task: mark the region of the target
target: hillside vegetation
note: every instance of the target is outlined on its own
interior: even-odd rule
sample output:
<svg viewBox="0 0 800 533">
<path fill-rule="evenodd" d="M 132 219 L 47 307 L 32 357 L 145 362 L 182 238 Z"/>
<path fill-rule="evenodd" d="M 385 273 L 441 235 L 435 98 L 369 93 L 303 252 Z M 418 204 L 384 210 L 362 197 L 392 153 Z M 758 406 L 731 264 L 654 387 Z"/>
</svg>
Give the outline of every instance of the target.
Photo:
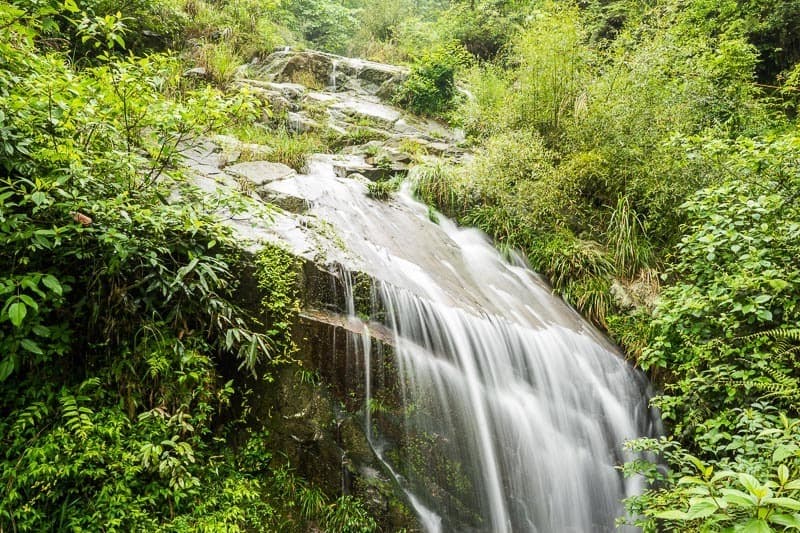
<svg viewBox="0 0 800 533">
<path fill-rule="evenodd" d="M 258 313 L 236 306 L 238 248 L 204 202 L 170 202 L 175 191 L 192 198 L 176 161 L 182 148 L 204 134 L 231 131 L 246 137 L 253 117 L 266 112 L 232 82 L 241 63 L 263 60 L 275 47 L 298 46 L 411 65 L 411 74 L 395 100 L 418 113 L 441 117 L 463 128 L 477 156 L 466 166 L 428 165 L 414 171 L 416 194 L 446 215 L 487 232 L 501 249 L 520 250 L 566 300 L 614 338 L 654 382 L 668 437 L 628 445 L 660 453 L 662 464 L 627 464 L 624 471 L 653 479 L 652 489 L 628 502 L 631 520 L 649 531 L 786 531 L 800 528 L 800 138 L 796 118 L 800 97 L 800 4 L 791 0 L 503 0 L 379 2 L 375 0 L 136 0 L 119 5 L 101 0 L 18 0 L 0 5 L 0 488 L 0 531 L 90 530 L 205 531 L 326 529 L 332 531 L 376 531 L 379 526 L 358 500 L 326 493 L 296 475 L 264 433 L 252 430 L 251 395 L 294 351 L 288 328 L 296 306 L 292 275 L 279 249 L 266 253 L 257 266 L 265 299 Z M 299 163 L 308 151 L 332 148 L 329 140 L 277 131 L 259 132 Z M 254 208 L 238 197 L 218 199 L 234 210 Z M 200 66 L 199 77 L 181 74 Z"/>
<path fill-rule="evenodd" d="M 450 115 L 471 134 L 479 150 L 474 163 L 462 168 L 434 166 L 418 171 L 416 188 L 422 198 L 461 222 L 487 231 L 501 247 L 523 250 L 533 267 L 548 276 L 555 290 L 619 342 L 636 365 L 647 371 L 660 391 L 654 401 L 662 412 L 669 439 L 631 443 L 632 448 L 660 451 L 670 472 L 648 465 L 627 465 L 627 471 L 642 471 L 660 483 L 628 505 L 646 531 L 661 527 L 679 531 L 767 531 L 800 528 L 798 421 L 800 329 L 800 222 L 797 109 L 800 48 L 791 28 L 800 13 L 797 3 L 775 2 L 664 0 L 655 2 L 538 2 L 527 7 L 525 21 L 490 62 L 479 62 L 461 71 L 471 94 Z"/>
</svg>

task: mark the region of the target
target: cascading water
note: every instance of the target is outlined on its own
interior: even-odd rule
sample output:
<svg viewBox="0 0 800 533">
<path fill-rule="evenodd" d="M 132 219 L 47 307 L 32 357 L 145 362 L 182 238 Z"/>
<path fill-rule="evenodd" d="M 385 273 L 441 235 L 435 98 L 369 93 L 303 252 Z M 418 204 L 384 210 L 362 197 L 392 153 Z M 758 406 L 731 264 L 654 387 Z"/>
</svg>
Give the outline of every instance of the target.
<svg viewBox="0 0 800 533">
<path fill-rule="evenodd" d="M 332 92 L 336 92 L 337 88 L 338 60 L 333 58 L 331 61 L 331 72 L 329 76 L 329 85 Z"/>
<path fill-rule="evenodd" d="M 551 292 L 545 282 L 521 264 L 506 262 L 481 232 L 459 229 L 444 218 L 432 223 L 426 208 L 404 193 L 390 205 L 365 198 L 361 182 L 335 177 L 329 157 L 321 156 L 312 162 L 308 176 L 299 176 L 274 187 L 308 200 L 314 215 L 334 227 L 341 245 L 342 278 L 355 358 L 363 362 L 366 436 L 387 470 L 398 481 L 428 531 L 538 532 L 543 533 L 613 531 L 615 519 L 624 514 L 621 500 L 642 489 L 640 480 L 624 480 L 616 467 L 633 458 L 621 449 L 625 439 L 658 434 L 658 417 L 648 409 L 647 380 L 623 361 L 614 346 Z M 371 304 L 360 306 L 351 274 L 358 271 L 371 280 Z M 380 323 L 391 332 L 391 342 L 374 342 L 372 331 Z"/>
</svg>

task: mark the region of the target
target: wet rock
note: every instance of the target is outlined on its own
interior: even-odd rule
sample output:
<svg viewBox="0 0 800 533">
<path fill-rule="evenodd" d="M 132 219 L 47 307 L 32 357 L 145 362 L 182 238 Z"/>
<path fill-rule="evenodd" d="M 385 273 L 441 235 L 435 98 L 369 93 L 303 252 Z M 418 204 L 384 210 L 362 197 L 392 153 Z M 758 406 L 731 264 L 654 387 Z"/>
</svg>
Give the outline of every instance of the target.
<svg viewBox="0 0 800 533">
<path fill-rule="evenodd" d="M 354 164 L 342 163 L 334 165 L 334 171 L 336 175 L 343 178 L 347 178 L 356 176 L 367 179 L 371 181 L 379 181 L 391 178 L 398 173 L 407 173 L 407 167 L 394 166 L 380 167 L 371 165 L 365 162 L 361 164 Z"/>
<path fill-rule="evenodd" d="M 259 64 L 249 66 L 247 75 L 252 78 L 282 83 L 288 82 L 301 83 L 309 87 L 320 88 L 328 87 L 332 92 L 351 91 L 364 93 L 388 99 L 408 75 L 408 70 L 403 67 L 383 64 L 314 51 L 281 50 L 272 54 Z"/>
<path fill-rule="evenodd" d="M 281 181 L 258 188 L 256 192 L 264 201 L 274 205 L 292 214 L 301 215 L 307 212 L 310 206 L 308 200 L 298 195 L 292 190 L 280 186 Z"/>
<path fill-rule="evenodd" d="M 308 104 L 327 105 L 339 101 L 339 98 L 335 95 L 330 93 L 316 92 L 313 91 L 306 94 L 304 100 L 304 104 Z"/>
<path fill-rule="evenodd" d="M 268 243 L 280 243 L 302 262 L 299 272 L 302 310 L 293 327 L 300 367 L 287 368 L 263 395 L 261 418 L 271 420 L 270 435 L 302 474 L 333 497 L 350 492 L 366 501 L 370 512 L 386 531 L 417 527 L 401 489 L 371 448 L 365 432 L 365 359 L 354 351 L 352 333 L 361 333 L 366 323 L 370 333 L 372 400 L 380 407 L 371 416 L 371 426 L 397 450 L 407 446 L 401 395 L 393 357 L 393 335 L 383 324 L 385 312 L 372 301 L 375 285 L 367 274 L 352 273 L 356 314 L 366 322 L 353 325 L 343 294 L 343 275 L 333 265 L 344 264 L 355 271 L 354 258 L 388 249 L 420 250 L 419 266 L 432 259 L 414 229 L 431 224 L 424 212 L 400 219 L 410 208 L 398 202 L 378 203 L 363 194 L 366 180 L 382 180 L 401 174 L 422 157 L 458 157 L 459 135 L 436 122 L 411 116 L 381 101 L 405 78 L 406 69 L 318 53 L 280 50 L 259 65 L 247 65 L 246 77 L 236 82 L 250 86 L 254 96 L 268 103 L 274 115 L 280 114 L 293 131 L 323 130 L 327 136 L 341 135 L 343 145 L 351 145 L 343 155 L 314 154 L 301 174 L 284 165 L 255 159 L 252 147 L 227 136 L 203 143 L 187 160 L 199 186 L 208 192 L 229 194 L 247 188 L 247 196 L 279 207 L 268 221 L 256 219 L 256 215 L 219 213 L 235 232 L 244 251 L 255 254 Z M 378 208 L 382 216 L 374 223 L 353 217 L 343 226 L 334 224 L 342 205 L 330 201 L 345 193 L 365 210 Z M 386 240 L 367 241 L 383 223 L 408 229 Z M 259 301 L 257 284 L 244 279 L 253 274 L 244 273 L 242 287 L 247 287 L 254 307 Z M 447 486 L 431 488 L 447 501 Z M 307 370 L 317 376 L 313 384 L 301 377 Z"/>
<path fill-rule="evenodd" d="M 300 106 L 294 102 L 285 97 L 281 91 L 256 87 L 251 87 L 251 91 L 257 97 L 268 105 L 271 112 L 274 113 L 281 113 L 298 110 Z"/>
<path fill-rule="evenodd" d="M 402 117 L 402 114 L 395 108 L 376 102 L 371 101 L 363 98 L 348 98 L 331 106 L 331 108 L 337 110 L 350 117 L 364 119 L 375 122 L 381 125 L 390 127 Z"/>
<path fill-rule="evenodd" d="M 352 172 L 354 173 L 351 173 L 346 176 L 347 178 L 364 182 L 369 181 L 367 177 L 362 174 L 357 172 Z"/>
<path fill-rule="evenodd" d="M 236 164 L 225 169 L 227 173 L 242 177 L 248 180 L 258 187 L 274 181 L 284 179 L 295 175 L 296 171 L 285 165 L 280 163 L 261 161 L 253 161 Z"/>
<path fill-rule="evenodd" d="M 322 126 L 314 120 L 300 113 L 293 112 L 289 112 L 286 119 L 288 128 L 292 131 L 298 133 L 304 133 L 314 131 L 318 131 L 322 129 Z"/>
<path fill-rule="evenodd" d="M 182 76 L 186 78 L 204 79 L 208 79 L 208 74 L 206 69 L 202 67 L 192 68 L 187 70 L 183 72 Z"/>
<path fill-rule="evenodd" d="M 317 52 L 291 52 L 279 52 L 268 57 L 266 61 L 266 72 L 262 71 L 261 75 L 268 74 L 273 81 L 280 82 L 291 82 L 296 83 L 301 82 L 305 85 L 310 87 L 315 85 L 321 88 L 327 86 L 332 70 L 332 62 L 329 55 Z"/>
<path fill-rule="evenodd" d="M 635 279 L 629 280 L 618 279 L 613 282 L 610 291 L 615 303 L 620 309 L 627 310 L 633 310 L 643 308 L 650 310 L 654 309 L 660 290 L 660 286 L 658 273 L 649 269 L 641 271 Z"/>
<path fill-rule="evenodd" d="M 273 90 L 280 92 L 285 97 L 291 100 L 298 100 L 306 93 L 307 89 L 304 85 L 293 83 L 272 83 L 267 86 Z"/>
</svg>

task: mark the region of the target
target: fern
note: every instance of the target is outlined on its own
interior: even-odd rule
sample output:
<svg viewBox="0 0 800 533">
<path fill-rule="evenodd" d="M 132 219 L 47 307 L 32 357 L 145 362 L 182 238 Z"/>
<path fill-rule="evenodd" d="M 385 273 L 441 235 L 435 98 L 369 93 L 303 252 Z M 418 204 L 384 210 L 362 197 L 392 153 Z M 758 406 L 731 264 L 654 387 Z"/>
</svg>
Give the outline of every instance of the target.
<svg viewBox="0 0 800 533">
<path fill-rule="evenodd" d="M 17 433 L 22 433 L 27 427 L 34 427 L 42 420 L 50 414 L 50 410 L 48 406 L 42 402 L 35 402 L 30 405 L 21 411 L 12 429 L 12 432 Z"/>
<path fill-rule="evenodd" d="M 62 409 L 62 418 L 64 419 L 65 425 L 71 432 L 80 438 L 85 439 L 94 426 L 92 419 L 93 411 L 80 403 L 89 403 L 90 398 L 86 396 L 76 396 L 64 392 L 59 399 Z"/>
<path fill-rule="evenodd" d="M 792 408 L 796 409 L 800 403 L 800 382 L 795 378 L 777 369 L 768 367 L 763 369 L 764 373 L 772 380 L 771 382 L 754 380 L 739 380 L 729 379 L 721 380 L 722 384 L 730 387 L 758 391 L 763 393 L 758 400 L 775 399 L 781 400 L 790 404 Z"/>
<path fill-rule="evenodd" d="M 795 342 L 800 342 L 800 328 L 786 327 L 781 327 L 755 333 L 737 338 L 735 339 L 742 341 L 764 338 L 770 338 L 776 340 Z"/>
</svg>

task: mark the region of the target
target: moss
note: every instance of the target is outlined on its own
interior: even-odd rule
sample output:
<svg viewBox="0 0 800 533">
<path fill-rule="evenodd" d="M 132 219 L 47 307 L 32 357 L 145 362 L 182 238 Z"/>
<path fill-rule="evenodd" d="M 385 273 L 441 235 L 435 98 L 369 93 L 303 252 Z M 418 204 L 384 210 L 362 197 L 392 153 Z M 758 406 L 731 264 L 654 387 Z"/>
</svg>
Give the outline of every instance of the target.
<svg viewBox="0 0 800 533">
<path fill-rule="evenodd" d="M 378 288 L 373 278 L 367 274 L 362 272 L 353 273 L 353 285 L 352 289 L 353 293 L 354 305 L 356 315 L 364 320 L 381 322 L 385 320 L 386 314 L 385 308 L 379 297 Z"/>
<path fill-rule="evenodd" d="M 291 336 L 291 328 L 300 308 L 300 293 L 301 263 L 297 258 L 284 248 L 269 244 L 264 247 L 258 254 L 255 261 L 257 285 L 261 293 L 261 306 L 268 335 L 283 356 L 289 357 L 297 350 Z"/>
</svg>

